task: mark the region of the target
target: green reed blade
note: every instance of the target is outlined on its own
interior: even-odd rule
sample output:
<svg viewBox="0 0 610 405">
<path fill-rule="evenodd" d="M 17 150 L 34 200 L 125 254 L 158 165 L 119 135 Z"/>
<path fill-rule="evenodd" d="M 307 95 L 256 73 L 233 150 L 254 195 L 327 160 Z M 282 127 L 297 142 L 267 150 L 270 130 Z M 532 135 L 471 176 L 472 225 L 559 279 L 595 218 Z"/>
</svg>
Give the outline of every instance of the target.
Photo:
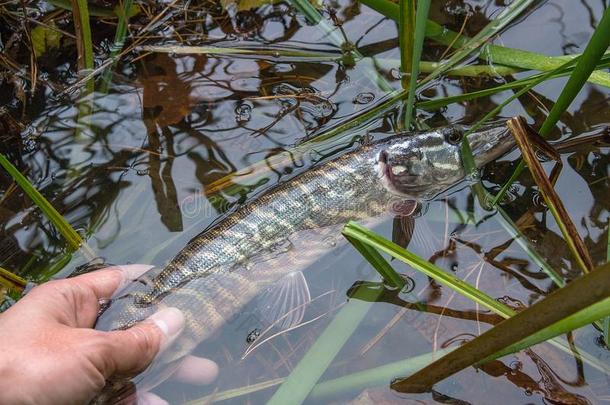
<svg viewBox="0 0 610 405">
<path fill-rule="evenodd" d="M 536 79 L 529 82 L 513 95 L 509 97 L 489 112 L 472 126 L 466 133 L 464 137 L 465 141 L 469 135 L 480 128 L 490 119 L 494 117 L 507 105 L 511 102 L 532 89 L 534 87 L 543 82 L 576 63 L 580 59 L 576 58 L 567 62 L 563 65 L 556 69 L 545 73 L 535 78 Z M 495 205 L 500 198 L 496 196 L 491 205 Z"/>
<path fill-rule="evenodd" d="M 489 23 L 479 32 L 465 43 L 445 62 L 437 69 L 424 78 L 420 83 L 420 86 L 432 80 L 454 67 L 461 62 L 473 52 L 482 46 L 492 37 L 496 35 L 523 12 L 528 7 L 536 0 L 514 0 L 494 19 Z"/>
<path fill-rule="evenodd" d="M 347 239 L 358 251 L 375 269 L 386 282 L 390 283 L 393 287 L 401 289 L 405 286 L 405 281 L 383 257 L 374 249 L 370 246 L 345 235 Z"/>
<path fill-rule="evenodd" d="M 415 46 L 415 24 L 416 20 L 415 13 L 415 0 L 401 0 L 399 3 L 399 18 L 398 29 L 399 45 L 401 60 L 401 71 L 403 74 L 411 72 L 414 58 Z M 421 3 L 417 6 L 421 8 Z"/>
<path fill-rule="evenodd" d="M 358 288 L 370 295 L 367 301 L 354 299 L 348 301 L 341 309 L 301 360 L 267 403 L 267 405 L 300 404 L 306 399 L 312 389 L 358 326 L 381 293 L 383 289 L 374 290 Z"/>
<path fill-rule="evenodd" d="M 561 93 L 541 127 L 539 133 L 544 137 L 548 135 L 550 131 L 556 124 L 560 117 L 573 101 L 582 88 L 610 45 L 610 7 L 607 7 L 599 23 L 568 80 Z"/>
<path fill-rule="evenodd" d="M 572 56 L 549 56 L 540 54 L 533 52 L 491 44 L 487 44 L 479 57 L 487 61 L 491 64 L 497 64 L 530 70 L 549 71 L 557 68 L 565 63 Z M 427 23 L 426 33 L 427 37 L 441 44 L 458 48 L 463 47 L 471 38 L 463 36 L 429 19 Z M 396 21 L 398 20 L 399 8 L 397 4 L 389 0 L 360 0 L 360 2 L 379 12 L 388 18 Z M 602 71 L 594 71 L 589 78 L 589 81 L 606 87 L 610 87 L 610 74 Z"/>
<path fill-rule="evenodd" d="M 122 0 L 122 7 L 117 7 L 118 13 L 118 20 L 114 40 L 109 57 L 113 61 L 111 65 L 107 67 L 102 77 L 101 84 L 98 92 L 106 94 L 110 85 L 112 72 L 118 60 L 117 56 L 124 46 L 126 33 L 127 33 L 128 23 L 133 4 L 133 0 Z"/>
<path fill-rule="evenodd" d="M 0 164 L 31 199 L 43 212 L 67 241 L 73 249 L 77 249 L 82 245 L 83 241 L 79 234 L 76 232 L 68 222 L 49 202 L 29 181 L 26 177 L 22 175 L 16 167 L 2 154 L 0 154 Z"/>
<path fill-rule="evenodd" d="M 499 215 L 493 216 L 509 234 L 513 239 L 524 251 L 528 256 L 532 263 L 536 264 L 558 287 L 562 287 L 566 285 L 565 281 L 546 261 L 531 245 L 528 238 L 520 231 L 518 227 L 502 207 L 496 206 L 495 208 Z"/>
<path fill-rule="evenodd" d="M 444 271 L 437 266 L 402 248 L 396 244 L 380 236 L 352 221 L 351 221 L 343 228 L 342 233 L 348 237 L 357 240 L 383 252 L 407 264 L 453 290 L 504 317 L 509 317 L 515 314 L 513 310 L 497 301 L 469 284 L 454 276 Z"/>
<path fill-rule="evenodd" d="M 610 314 L 610 298 L 607 298 L 573 314 L 543 329 L 520 341 L 515 343 L 479 362 L 481 364 L 525 349 L 558 336 L 580 328 L 596 321 L 602 318 L 607 319 Z"/>
<path fill-rule="evenodd" d="M 541 136 L 546 137 L 552 128 L 554 128 L 560 117 L 569 106 L 580 91 L 604 55 L 610 45 L 610 7 L 605 9 L 604 14 L 581 56 L 575 59 L 577 62 L 568 80 L 556 102 L 539 130 Z M 494 200 L 493 204 L 495 204 L 501 199 L 508 189 L 525 168 L 524 160 L 521 160 Z"/>
<path fill-rule="evenodd" d="M 115 33 L 114 42 L 112 51 L 112 55 L 115 56 L 123 47 L 124 42 L 127 31 L 128 21 L 130 17 L 130 13 L 133 5 L 133 0 L 122 0 L 122 7 L 119 8 L 120 12 L 118 15 L 118 21 Z"/>
<path fill-rule="evenodd" d="M 343 233 L 388 254 L 393 257 L 404 262 L 419 271 L 434 279 L 438 282 L 445 285 L 453 290 L 478 303 L 489 310 L 505 318 L 509 318 L 517 313 L 506 305 L 494 300 L 484 293 L 430 263 L 377 234 L 353 222 L 349 222 L 343 229 Z M 574 354 L 568 343 L 564 340 L 556 338 L 547 342 L 567 354 L 576 355 L 580 359 L 589 365 L 601 371 L 610 373 L 610 368 L 605 364 L 595 357 L 580 349 L 580 354 Z"/>
<path fill-rule="evenodd" d="M 72 0 L 72 10 L 77 40 L 77 44 L 79 65 L 79 69 L 93 69 L 93 49 L 91 32 L 89 20 L 89 14 L 87 0 Z"/>
<path fill-rule="evenodd" d="M 29 281 L 8 270 L 0 267 L 0 286 L 4 287 L 7 291 L 21 293 L 25 288 L 28 282 Z M 4 300 L 0 297 L 0 304 Z"/>
<path fill-rule="evenodd" d="M 415 97 L 415 93 L 417 86 L 417 80 L 419 72 L 419 67 L 425 35 L 425 25 L 429 11 L 430 5 L 430 0 L 419 0 L 417 5 L 415 27 L 415 36 L 413 44 L 411 72 L 406 110 L 405 123 L 405 129 L 410 129 L 413 116 Z"/>
<path fill-rule="evenodd" d="M 225 55 L 271 56 L 275 58 L 288 57 L 311 59 L 318 61 L 336 61 L 341 60 L 342 55 L 336 52 L 332 53 L 328 52 L 315 52 L 292 49 L 267 47 L 263 48 L 247 48 L 227 47 L 205 46 L 166 45 L 146 45 L 136 48 L 140 51 L 150 52 L 176 54 L 202 54 Z"/>
<path fill-rule="evenodd" d="M 433 352 L 427 353 L 358 372 L 330 380 L 324 381 L 316 385 L 312 390 L 309 399 L 313 401 L 325 400 L 338 395 L 364 389 L 370 387 L 385 385 L 397 377 L 412 374 L 426 366 L 440 356 L 442 356 L 454 350 L 454 347 L 449 347 Z"/>
<path fill-rule="evenodd" d="M 442 380 L 467 367 L 494 357 L 496 353 L 500 354 L 512 346 L 518 347 L 521 342 L 535 334 L 539 334 L 536 338 L 541 339 L 559 334 L 567 327 L 581 326 L 591 322 L 590 316 L 600 317 L 610 313 L 610 264 L 606 264 L 570 283 L 563 288 L 556 290 L 540 301 L 499 324 L 413 375 L 392 384 L 392 388 L 402 392 L 422 392 Z M 584 310 L 588 311 L 588 316 L 582 315 Z M 551 327 L 552 333 L 547 330 Z"/>
<path fill-rule="evenodd" d="M 606 348 L 610 348 L 610 316 L 606 316 L 602 322 L 602 330 L 604 337 L 604 343 L 606 344 Z M 606 249 L 606 263 L 610 263 L 610 219 L 608 219 L 608 237 Z"/>
<path fill-rule="evenodd" d="M 501 85 L 473 92 L 430 100 L 422 101 L 418 103 L 418 107 L 427 110 L 435 110 L 450 104 L 463 102 L 495 94 L 500 92 L 522 87 L 531 84 L 535 82 L 545 74 L 539 73 L 524 78 L 505 83 Z M 569 75 L 573 69 L 573 65 L 566 68 L 553 70 L 555 73 L 545 79 L 548 80 Z M 598 69 L 610 67 L 610 54 L 606 54 L 597 66 Z"/>
</svg>

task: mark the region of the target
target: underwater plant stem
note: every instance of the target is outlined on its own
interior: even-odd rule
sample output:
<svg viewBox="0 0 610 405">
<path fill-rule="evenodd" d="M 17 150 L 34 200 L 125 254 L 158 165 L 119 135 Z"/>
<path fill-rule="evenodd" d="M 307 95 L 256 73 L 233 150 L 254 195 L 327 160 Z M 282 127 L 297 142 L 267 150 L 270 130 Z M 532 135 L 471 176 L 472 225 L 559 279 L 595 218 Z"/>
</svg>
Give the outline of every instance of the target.
<svg viewBox="0 0 610 405">
<path fill-rule="evenodd" d="M 267 403 L 268 405 L 301 404 L 307 397 L 314 386 L 366 315 L 374 302 L 352 299 L 347 302 L 330 323 L 280 387 L 278 389 Z M 380 288 L 377 292 L 366 289 L 365 293 L 371 294 L 370 301 L 375 301 L 384 290 Z"/>
</svg>

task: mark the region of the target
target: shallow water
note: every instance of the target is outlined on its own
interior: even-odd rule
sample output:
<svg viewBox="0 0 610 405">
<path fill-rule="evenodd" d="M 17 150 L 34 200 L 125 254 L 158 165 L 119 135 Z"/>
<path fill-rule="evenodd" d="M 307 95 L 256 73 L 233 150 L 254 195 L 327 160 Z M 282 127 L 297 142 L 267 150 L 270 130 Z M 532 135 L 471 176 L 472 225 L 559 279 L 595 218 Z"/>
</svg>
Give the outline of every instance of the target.
<svg viewBox="0 0 610 405">
<path fill-rule="evenodd" d="M 83 97 L 57 97 L 42 83 L 29 106 L 7 99 L 7 111 L 24 125 L 3 136 L 1 148 L 82 235 L 98 257 L 93 263 L 147 263 L 162 265 L 223 214 L 277 183 L 286 181 L 315 164 L 359 145 L 367 136 L 381 137 L 398 129 L 399 106 L 392 106 L 327 142 L 309 143 L 383 103 L 390 88 L 399 89 L 396 25 L 366 7 L 345 0 L 331 3 L 336 14 L 325 11 L 321 24 L 311 24 L 287 3 L 265 5 L 253 12 L 199 5 L 187 11 L 174 10 L 146 44 L 161 44 L 192 39 L 192 45 L 243 46 L 304 50 L 334 56 L 340 54 L 335 38 L 348 38 L 366 58 L 348 65 L 302 57 L 190 55 L 133 52 L 118 65 L 107 94 L 99 92 Z M 212 386 L 196 387 L 168 381 L 155 390 L 174 404 L 221 394 L 228 390 L 286 377 L 345 304 L 354 283 L 379 280 L 375 272 L 352 247 L 339 243 L 331 255 L 321 257 L 305 272 L 313 297 L 321 297 L 307 310 L 308 319 L 319 319 L 266 342 L 243 359 L 249 334 L 262 325 L 256 303 L 251 303 L 216 336 L 198 348 L 196 353 L 219 362 L 220 377 Z M 415 233 L 408 248 L 513 307 L 528 306 L 556 288 L 553 283 L 510 236 L 495 214 L 479 210 L 465 182 L 425 205 L 415 219 Z M 454 403 L 525 403 L 602 402 L 608 399 L 608 375 L 546 344 L 475 369 L 470 368 L 437 385 L 432 393 L 406 396 L 389 390 L 389 380 L 372 388 L 357 386 L 307 401 L 312 403 L 427 402 Z M 413 296 L 384 292 L 319 380 L 324 381 L 464 342 L 499 320 L 478 306 L 395 261 L 393 265 L 412 279 L 413 293 L 426 307 L 426 313 L 404 308 L 404 300 L 413 303 Z M 52 226 L 2 173 L 0 266 L 36 282 L 85 270 L 89 259 L 71 251 Z M 606 140 L 562 149 L 563 169 L 556 188 L 597 266 L 605 262 L 610 204 L 610 143 Z M 607 1 L 547 1 L 504 31 L 494 43 L 554 55 L 581 53 Z M 578 269 L 531 178 L 525 173 L 511 190 L 503 207 L 515 222 L 530 209 L 533 213 L 523 230 L 534 248 L 559 272 L 568 278 L 578 277 Z M 553 141 L 603 134 L 610 122 L 609 89 L 589 84 L 584 88 L 551 136 Z M 457 32 L 467 16 L 465 34 L 473 35 L 498 13 L 504 2 L 476 1 L 434 2 L 430 17 Z M 508 96 L 507 92 L 434 111 L 417 111 L 421 127 L 475 122 Z M 546 82 L 502 111 L 503 118 L 521 114 L 539 126 L 566 79 Z M 443 77 L 422 90 L 422 100 L 495 86 L 505 79 Z M 74 82 L 74 55 L 64 48 L 39 63 L 49 80 L 65 84 Z M 494 193 L 511 172 L 519 155 L 516 150 L 483 170 L 484 185 Z M 590 326 L 572 333 L 578 348 L 608 365 L 610 354 L 599 342 L 600 333 Z M 261 403 L 270 398 L 276 385 L 224 401 Z M 427 42 L 424 60 L 436 60 L 446 48 Z M 389 239 L 396 225 L 390 216 L 374 227 Z M 476 224 L 459 216 L 474 209 Z M 6 81 L 2 82 L 3 98 L 14 86 Z M 233 173 L 240 173 L 227 184 L 218 181 Z M 261 162 L 260 169 L 252 174 L 248 168 Z M 332 17 L 342 21 L 341 30 L 334 25 Z M 205 10 L 214 18 L 200 19 Z"/>
</svg>

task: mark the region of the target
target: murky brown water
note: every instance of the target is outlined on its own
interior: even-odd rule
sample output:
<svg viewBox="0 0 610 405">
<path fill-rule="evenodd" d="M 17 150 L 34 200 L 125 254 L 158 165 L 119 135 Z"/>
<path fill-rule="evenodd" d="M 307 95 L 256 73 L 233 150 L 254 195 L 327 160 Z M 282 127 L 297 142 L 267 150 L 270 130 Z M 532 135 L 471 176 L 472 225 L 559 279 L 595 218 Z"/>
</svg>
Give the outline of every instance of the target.
<svg viewBox="0 0 610 405">
<path fill-rule="evenodd" d="M 364 6 L 348 1 L 331 1 L 322 24 L 312 24 L 285 2 L 240 12 L 205 3 L 169 10 L 146 42 L 150 45 L 188 41 L 191 45 L 242 46 L 305 50 L 328 56 L 340 55 L 336 39 L 348 38 L 365 57 L 351 65 L 305 57 L 189 55 L 133 52 L 118 65 L 107 94 L 98 92 L 81 99 L 58 95 L 50 87 L 74 82 L 75 47 L 65 46 L 40 59 L 39 67 L 51 84 L 39 83 L 38 92 L 24 104 L 19 101 L 19 80 L 2 79 L 2 149 L 83 236 L 102 263 L 164 263 L 227 210 L 324 159 L 354 145 L 367 132 L 376 137 L 396 130 L 400 106 L 392 106 L 348 131 L 302 155 L 290 153 L 296 145 L 324 135 L 383 103 L 390 88 L 399 89 L 396 25 Z M 465 183 L 426 205 L 416 219 L 410 249 L 513 307 L 531 305 L 556 287 L 511 237 L 494 214 L 475 209 L 476 224 L 465 224 L 460 216 L 476 207 L 470 190 Z M 216 360 L 221 367 L 220 379 L 210 387 L 195 387 L 167 381 L 156 391 L 175 404 L 287 376 L 345 302 L 347 292 L 355 282 L 378 280 L 374 270 L 348 245 L 315 263 L 306 273 L 314 297 L 323 295 L 307 316 L 320 319 L 265 343 L 243 359 L 249 333 L 259 327 L 256 305 L 250 306 L 196 353 Z M 474 369 L 470 368 L 438 385 L 433 393 L 404 397 L 391 392 L 387 382 L 374 388 L 360 387 L 309 401 L 318 403 L 423 402 L 458 403 L 528 403 L 603 402 L 609 399 L 608 375 L 547 344 Z M 386 294 L 375 304 L 320 380 L 328 380 L 460 343 L 487 329 L 499 319 L 470 302 L 396 262 L 394 266 L 414 279 L 414 293 L 427 307 L 427 313 L 402 308 L 404 298 Z M 62 238 L 2 171 L 0 266 L 35 281 L 68 276 L 88 261 L 78 253 L 71 253 Z M 556 188 L 597 265 L 605 262 L 610 204 L 610 145 L 606 140 L 562 149 L 563 169 Z M 497 44 L 555 55 L 582 51 L 607 1 L 547 1 L 495 39 Z M 532 211 L 523 227 L 534 248 L 559 272 L 572 279 L 579 271 L 530 177 L 525 173 L 511 190 L 504 207 L 514 221 Z M 552 135 L 553 141 L 602 133 L 610 123 L 609 89 L 587 84 Z M 472 1 L 434 2 L 430 17 L 458 32 L 466 17 L 465 34 L 474 35 L 506 2 Z M 475 122 L 506 97 L 505 93 L 433 111 L 418 111 L 420 126 Z M 547 82 L 504 109 L 501 116 L 523 115 L 539 126 L 566 79 Z M 424 100 L 497 85 L 505 79 L 444 77 L 422 92 Z M 599 342 L 600 332 L 589 326 L 573 333 L 576 346 L 608 365 L 610 354 Z M 484 170 L 484 185 L 495 192 L 508 176 L 519 153 L 514 152 Z M 258 176 L 233 177 L 228 188 L 219 187 L 219 179 L 264 161 Z M 269 388 L 230 399 L 236 403 L 266 401 L 276 388 Z M 100 47 L 108 46 L 114 32 L 111 25 L 97 23 Z M 436 60 L 446 48 L 427 42 L 424 60 Z M 390 217 L 374 229 L 391 238 L 394 223 Z M 333 24 L 332 17 L 340 22 L 343 33 Z M 83 113 L 82 106 L 92 106 L 89 113 Z M 134 29 L 146 24 L 136 19 Z"/>
</svg>

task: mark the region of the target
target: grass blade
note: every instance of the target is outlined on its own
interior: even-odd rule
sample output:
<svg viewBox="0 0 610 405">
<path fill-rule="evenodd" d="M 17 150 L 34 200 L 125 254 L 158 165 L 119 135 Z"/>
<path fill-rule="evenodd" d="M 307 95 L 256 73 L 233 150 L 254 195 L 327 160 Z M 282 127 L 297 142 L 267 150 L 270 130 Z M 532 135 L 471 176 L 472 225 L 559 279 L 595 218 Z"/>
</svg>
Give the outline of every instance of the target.
<svg viewBox="0 0 610 405">
<path fill-rule="evenodd" d="M 301 404 L 307 397 L 314 386 L 363 319 L 373 304 L 373 302 L 352 299 L 348 301 L 322 333 L 307 353 L 299 362 L 285 381 L 278 389 L 267 403 L 268 405 Z M 369 300 L 374 301 L 383 291 L 380 287 L 378 291 L 364 290 L 372 295 Z"/>
<path fill-rule="evenodd" d="M 419 67 L 425 35 L 425 25 L 429 11 L 430 5 L 430 0 L 419 0 L 417 5 L 415 29 L 415 36 L 413 46 L 411 72 L 407 105 L 405 126 L 407 130 L 410 129 L 412 120 L 415 100 L 415 93 L 417 86 L 417 79 L 419 72 Z"/>
<path fill-rule="evenodd" d="M 368 387 L 383 385 L 399 376 L 407 375 L 415 372 L 429 364 L 436 358 L 454 350 L 455 348 L 451 347 L 387 364 L 334 379 L 325 381 L 318 384 L 312 390 L 309 398 L 313 401 L 318 401 L 344 393 L 351 392 L 364 389 Z"/>
<path fill-rule="evenodd" d="M 75 27 L 75 34 L 77 39 L 78 63 L 79 70 L 88 69 L 93 69 L 93 51 L 91 31 L 89 21 L 89 14 L 87 0 L 72 0 L 72 7 L 73 19 Z"/>
<path fill-rule="evenodd" d="M 568 80 L 556 102 L 544 122 L 539 131 L 540 135 L 547 136 L 550 131 L 557 123 L 561 115 L 569 106 L 580 91 L 604 54 L 610 45 L 610 7 L 607 7 L 598 25 Z"/>
<path fill-rule="evenodd" d="M 591 258 L 585 245 L 560 198 L 555 191 L 551 182 L 547 177 L 533 149 L 533 145 L 543 140 L 536 141 L 537 134 L 532 131 L 522 117 L 519 117 L 510 119 L 507 124 L 513 135 L 522 153 L 523 159 L 530 171 L 543 197 L 563 235 L 572 253 L 582 270 L 586 273 L 592 270 L 594 266 Z M 557 162 L 561 165 L 561 160 L 556 156 Z M 538 144 L 540 151 L 542 144 Z M 547 147 L 552 150 L 550 146 Z"/>
<path fill-rule="evenodd" d="M 286 57 L 294 57 L 308 59 L 313 59 L 317 61 L 336 61 L 341 59 L 343 55 L 336 53 L 324 52 L 315 52 L 292 49 L 274 48 L 267 47 L 265 48 L 245 48 L 227 47 L 205 46 L 169 45 L 146 45 L 136 48 L 140 51 L 162 53 L 177 54 L 201 54 L 224 55 L 245 55 L 258 56 L 271 56 L 275 58 Z"/>
<path fill-rule="evenodd" d="M 556 124 L 561 116 L 573 101 L 595 69 L 598 63 L 602 58 L 610 45 L 610 6 L 605 11 L 584 52 L 578 59 L 577 63 L 561 93 L 551 111 L 541 126 L 539 133 L 545 138 L 550 131 Z M 494 200 L 494 204 L 501 199 L 510 186 L 522 172 L 524 168 L 524 163 L 522 160 L 515 169 L 507 182 L 502 188 Z"/>
<path fill-rule="evenodd" d="M 486 44 L 484 50 L 479 56 L 491 64 L 497 64 L 530 70 L 548 71 L 556 69 L 567 62 L 572 56 L 549 56 L 540 54 L 533 52 L 491 44 Z M 426 30 L 427 37 L 441 44 L 455 48 L 463 47 L 470 39 L 444 27 L 432 20 L 428 20 Z M 399 6 L 388 0 L 360 0 L 360 2 L 379 12 L 388 18 L 398 22 Z M 610 74 L 602 71 L 594 71 L 589 78 L 589 82 L 607 87 L 610 87 Z"/>
<path fill-rule="evenodd" d="M 420 82 L 420 86 L 439 76 L 463 61 L 466 57 L 486 43 L 492 36 L 496 35 L 512 21 L 516 18 L 528 7 L 535 1 L 533 0 L 514 0 L 511 4 L 506 7 L 497 17 L 488 24 L 478 33 L 467 41 L 444 63 Z"/>
<path fill-rule="evenodd" d="M 572 282 L 565 287 L 555 291 L 539 302 L 499 324 L 408 378 L 394 382 L 391 387 L 402 392 L 421 392 L 426 390 L 436 383 L 450 376 L 459 371 L 493 355 L 522 340 L 584 309 L 596 304 L 602 305 L 607 303 L 610 296 L 610 264 L 606 264 Z M 581 293 L 587 290 L 587 294 Z"/>
<path fill-rule="evenodd" d="M 71 247 L 76 250 L 84 243 L 80 236 L 65 219 L 33 185 L 29 181 L 26 177 L 22 175 L 16 167 L 2 154 L 0 154 L 0 164 L 10 175 L 13 179 L 23 190 L 30 198 L 43 212 L 67 241 Z"/>
<path fill-rule="evenodd" d="M 0 286 L 5 287 L 7 291 L 12 292 L 22 293 L 26 286 L 28 281 L 10 271 L 0 267 Z M 4 300 L 0 298 L 0 303 Z"/>
<path fill-rule="evenodd" d="M 359 225 L 351 220 L 343 229 L 342 232 L 346 237 L 357 240 L 383 252 L 411 266 L 415 269 L 425 274 L 441 284 L 445 285 L 464 296 L 478 303 L 500 315 L 505 317 L 509 317 L 515 314 L 513 310 L 497 301 L 469 284 L 450 274 L 444 271 L 437 266 L 404 249 L 392 242 Z"/>
<path fill-rule="evenodd" d="M 405 286 L 405 281 L 383 257 L 374 249 L 370 246 L 362 243 L 356 239 L 346 236 L 347 239 L 373 267 L 387 283 L 391 284 L 393 287 L 401 289 Z"/>
<path fill-rule="evenodd" d="M 495 94 L 501 92 L 529 85 L 535 82 L 536 84 L 540 83 L 539 79 L 544 76 L 544 80 L 548 80 L 568 75 L 572 72 L 574 66 L 568 66 L 562 69 L 554 69 L 552 75 L 546 77 L 544 73 L 535 74 L 528 77 L 505 83 L 501 85 L 473 92 L 461 94 L 453 96 L 423 101 L 418 103 L 418 107 L 427 110 L 435 110 L 453 103 L 463 102 Z M 598 69 L 610 67 L 610 54 L 606 54 L 597 66 Z M 456 70 L 458 75 L 461 69 L 465 69 L 474 66 L 468 66 Z M 466 74 L 471 73 L 467 71 Z M 508 71 L 506 74 L 510 74 Z"/>
<path fill-rule="evenodd" d="M 610 316 L 606 316 L 602 322 L 602 330 L 604 337 L 604 343 L 606 344 L 606 348 L 610 348 Z M 610 263 L 610 218 L 608 221 L 608 239 L 606 242 L 607 246 L 606 247 L 606 263 Z"/>
<path fill-rule="evenodd" d="M 481 364 L 525 349 L 537 344 L 577 329 L 589 324 L 593 323 L 603 317 L 607 317 L 610 313 L 610 298 L 607 298 L 569 316 L 552 325 L 545 328 L 518 342 L 507 347 L 506 348 L 479 362 Z"/>
<path fill-rule="evenodd" d="M 401 59 L 401 70 L 403 74 L 411 72 L 414 58 L 415 46 L 415 25 L 416 21 L 415 14 L 415 0 L 401 0 L 399 3 L 399 22 L 398 26 L 399 38 L 399 44 Z M 421 3 L 417 7 L 421 7 Z"/>
</svg>

